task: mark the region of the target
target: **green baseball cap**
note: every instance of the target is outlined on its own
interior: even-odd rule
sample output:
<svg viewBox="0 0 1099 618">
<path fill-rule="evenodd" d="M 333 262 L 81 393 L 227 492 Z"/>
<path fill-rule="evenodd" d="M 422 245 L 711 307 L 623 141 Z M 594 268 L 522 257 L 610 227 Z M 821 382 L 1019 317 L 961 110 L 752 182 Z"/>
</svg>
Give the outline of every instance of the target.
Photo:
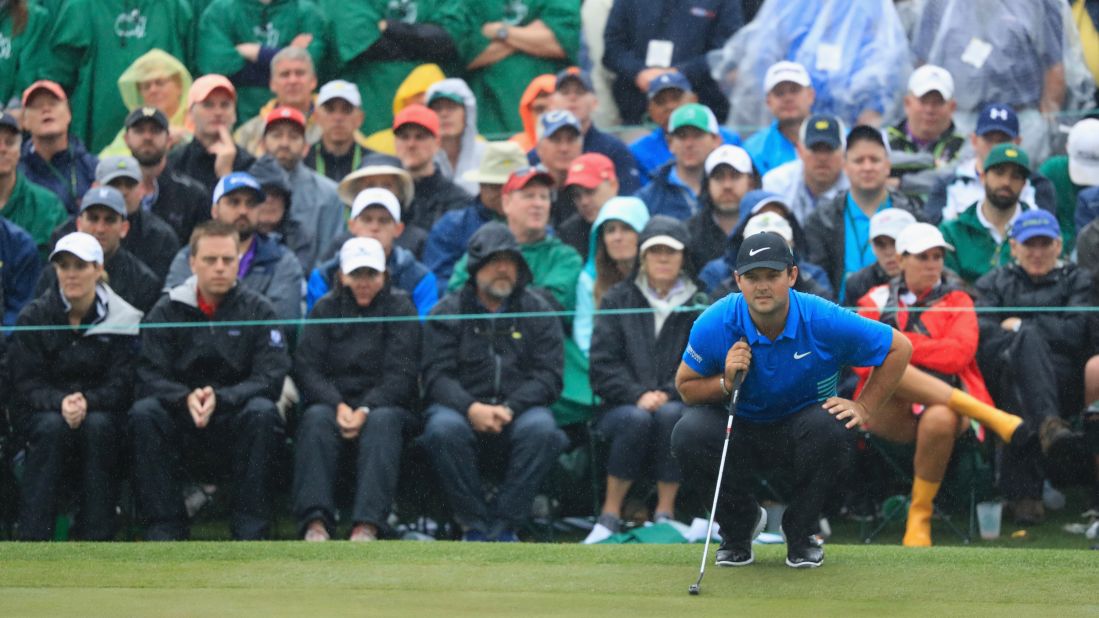
<svg viewBox="0 0 1099 618">
<path fill-rule="evenodd" d="M 984 169 L 987 170 L 994 166 L 1008 163 L 1017 165 L 1021 168 L 1026 176 L 1030 176 L 1030 162 L 1027 153 L 1017 145 L 1010 143 L 1003 143 L 996 146 L 990 151 L 983 164 Z"/>
<path fill-rule="evenodd" d="M 672 114 L 669 121 L 668 131 L 673 134 L 681 127 L 693 127 L 714 135 L 719 135 L 719 126 L 716 118 L 711 110 L 702 104 L 690 103 L 677 108 Z"/>
</svg>

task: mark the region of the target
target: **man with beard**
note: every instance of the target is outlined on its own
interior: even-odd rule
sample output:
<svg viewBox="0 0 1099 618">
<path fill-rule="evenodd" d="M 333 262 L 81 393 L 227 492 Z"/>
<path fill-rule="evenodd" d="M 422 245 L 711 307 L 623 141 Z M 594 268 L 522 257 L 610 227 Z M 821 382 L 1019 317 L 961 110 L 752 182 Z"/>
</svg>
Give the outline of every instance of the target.
<svg viewBox="0 0 1099 618">
<path fill-rule="evenodd" d="M 686 222 L 692 241 L 686 250 L 694 266 L 699 268 L 724 253 L 727 239 L 741 220 L 751 213 L 740 214 L 740 204 L 746 193 L 759 187 L 759 177 L 754 170 L 752 159 L 747 151 L 738 146 L 722 144 L 705 159 L 705 179 L 700 197 L 701 209 Z"/>
<path fill-rule="evenodd" d="M 153 107 L 140 107 L 131 112 L 126 120 L 123 139 L 141 168 L 141 208 L 160 217 L 170 225 L 181 243 L 187 242 L 196 224 L 209 220 L 208 192 L 198 181 L 177 170 L 168 170 L 167 165 L 167 156 L 171 141 L 169 118 L 162 112 Z"/>
<path fill-rule="evenodd" d="M 423 384 L 426 395 L 425 430 L 420 439 L 441 479 L 449 503 L 466 541 L 517 541 L 516 529 L 528 518 L 535 493 L 568 439 L 557 427 L 549 407 L 560 395 L 563 377 L 563 334 L 557 318 L 543 315 L 523 319 L 493 315 L 523 312 L 535 314 L 551 311 L 551 306 L 528 287 L 533 276 L 510 229 L 504 223 L 490 222 L 479 229 L 470 240 L 466 261 L 459 265 L 466 282 L 434 307 L 432 316 L 465 315 L 469 318 L 427 320 L 424 340 L 430 342 L 423 355 Z M 504 477 L 493 500 L 489 503 L 482 488 L 478 459 L 488 458 L 497 477 Z"/>
<path fill-rule="evenodd" d="M 526 168 L 512 172 L 502 189 L 502 208 L 511 236 L 517 241 L 526 269 L 532 274 L 528 286 L 546 292 L 545 297 L 561 309 L 571 311 L 576 306 L 576 285 L 582 266 L 579 253 L 548 232 L 551 193 L 554 186 L 553 177 L 538 168 Z M 458 292 L 465 286 L 472 270 L 466 266 L 472 256 L 467 252 L 455 265 L 448 286 L 449 292 Z"/>
<path fill-rule="evenodd" d="M 274 308 L 276 317 L 280 319 L 299 319 L 302 311 L 303 270 L 295 255 L 272 238 L 256 233 L 260 204 L 267 198 L 257 180 L 247 172 L 235 172 L 219 180 L 213 196 L 212 218 L 233 226 L 240 238 L 238 277 L 244 286 L 265 297 Z M 184 246 L 174 259 L 165 284 L 166 291 L 181 285 L 192 276 L 190 246 Z"/>
<path fill-rule="evenodd" d="M 288 173 L 291 190 L 289 216 L 291 220 L 298 222 L 304 236 L 311 238 L 311 249 L 299 253 L 303 267 L 309 270 L 343 227 L 342 215 L 343 207 L 338 196 L 336 183 L 304 165 L 303 158 L 307 148 L 305 116 L 296 108 L 286 107 L 277 107 L 268 114 L 262 141 L 264 151 L 278 163 Z"/>
<path fill-rule="evenodd" d="M 1020 195 L 1030 174 L 1030 162 L 1027 153 L 1016 144 L 1004 143 L 993 148 L 983 163 L 984 199 L 969 206 L 956 219 L 943 223 L 940 227 L 947 242 L 957 248 L 947 256 L 945 265 L 970 284 L 995 267 L 1010 263 L 1012 254 L 1010 249 L 1008 231 L 1021 212 L 1032 210 L 1036 207 L 1020 200 Z"/>
</svg>

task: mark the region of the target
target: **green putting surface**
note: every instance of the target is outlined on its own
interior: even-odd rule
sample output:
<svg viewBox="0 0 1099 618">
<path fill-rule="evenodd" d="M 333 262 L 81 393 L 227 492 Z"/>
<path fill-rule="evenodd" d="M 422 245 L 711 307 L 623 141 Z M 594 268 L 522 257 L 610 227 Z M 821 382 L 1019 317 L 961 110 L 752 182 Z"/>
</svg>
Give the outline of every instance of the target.
<svg viewBox="0 0 1099 618">
<path fill-rule="evenodd" d="M 822 569 L 797 571 L 784 566 L 785 546 L 756 547 L 756 565 L 735 569 L 708 567 L 700 597 L 688 596 L 687 588 L 696 578 L 702 546 L 502 544 L 383 542 L 369 544 L 278 542 L 258 543 L 194 542 L 162 544 L 0 544 L 0 616 L 307 616 L 639 616 L 760 615 L 991 616 L 1099 616 L 1099 551 L 969 547 L 942 547 L 914 550 L 893 546 L 828 545 Z"/>
</svg>

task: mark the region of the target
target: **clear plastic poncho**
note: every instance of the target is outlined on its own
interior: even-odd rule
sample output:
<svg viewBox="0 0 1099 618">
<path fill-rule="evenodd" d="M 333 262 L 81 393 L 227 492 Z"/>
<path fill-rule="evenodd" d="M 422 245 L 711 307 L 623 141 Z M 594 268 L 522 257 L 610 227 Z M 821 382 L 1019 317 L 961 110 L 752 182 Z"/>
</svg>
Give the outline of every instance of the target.
<svg viewBox="0 0 1099 618">
<path fill-rule="evenodd" d="M 944 67 L 952 74 L 956 85 L 955 98 L 961 111 L 978 110 L 984 103 L 1001 102 L 1015 106 L 1017 111 L 1038 105 L 1047 69 L 1062 62 L 1065 68 L 1066 94 L 1065 107 L 1069 109 L 1083 107 L 1091 101 L 1095 86 L 1083 60 L 1079 36 L 1072 19 L 1069 3 L 1062 0 L 926 0 L 913 34 L 912 51 L 917 63 L 927 62 Z"/>
<path fill-rule="evenodd" d="M 713 76 L 731 102 L 729 124 L 738 127 L 758 127 L 767 125 L 772 119 L 765 105 L 764 78 L 769 65 L 781 60 L 800 62 L 809 71 L 816 93 L 813 112 L 834 114 L 850 125 L 862 111 L 874 110 L 891 119 L 911 69 L 908 41 L 902 24 L 891 0 L 767 0 L 753 21 L 738 31 L 721 49 L 711 52 L 708 57 Z"/>
</svg>

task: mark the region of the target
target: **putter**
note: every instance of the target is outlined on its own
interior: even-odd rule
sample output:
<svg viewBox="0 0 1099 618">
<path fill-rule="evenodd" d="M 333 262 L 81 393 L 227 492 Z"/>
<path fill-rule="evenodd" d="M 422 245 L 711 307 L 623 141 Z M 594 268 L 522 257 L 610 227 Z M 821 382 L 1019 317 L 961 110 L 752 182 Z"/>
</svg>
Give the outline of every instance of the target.
<svg viewBox="0 0 1099 618">
<path fill-rule="evenodd" d="M 700 572 L 696 582 L 689 587 L 689 595 L 700 595 L 700 585 L 704 575 L 708 557 L 708 549 L 710 544 L 725 463 L 731 435 L 731 428 L 735 413 L 740 388 L 745 376 L 745 371 L 739 371 L 734 375 L 731 399 L 729 404 L 724 443 L 718 473 L 709 520 L 704 548 L 700 568 Z"/>
</svg>

